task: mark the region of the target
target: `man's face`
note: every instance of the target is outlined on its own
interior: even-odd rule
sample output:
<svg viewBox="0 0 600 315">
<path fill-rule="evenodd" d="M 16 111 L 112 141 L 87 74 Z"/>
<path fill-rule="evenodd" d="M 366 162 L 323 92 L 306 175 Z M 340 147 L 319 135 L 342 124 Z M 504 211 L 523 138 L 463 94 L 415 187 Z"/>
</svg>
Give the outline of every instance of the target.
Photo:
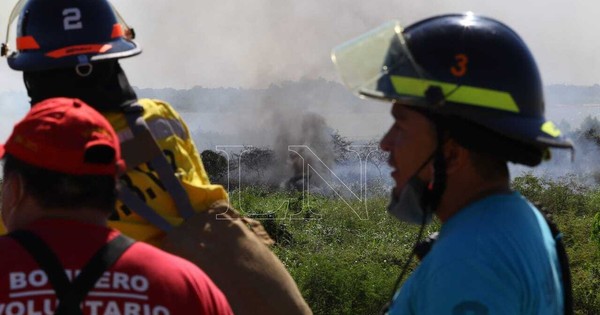
<svg viewBox="0 0 600 315">
<path fill-rule="evenodd" d="M 389 131 L 385 134 L 380 143 L 382 150 L 390 153 L 389 163 L 393 170 L 391 174 L 396 184 L 394 192 L 397 196 L 410 178 L 416 175 L 427 182 L 431 180 L 433 173 L 430 164 L 419 171 L 419 169 L 428 158 L 430 158 L 435 149 L 436 143 L 436 138 L 434 126 L 432 122 L 422 114 L 411 109 L 407 106 L 394 103 L 392 109 L 392 114 L 395 120 Z"/>
</svg>

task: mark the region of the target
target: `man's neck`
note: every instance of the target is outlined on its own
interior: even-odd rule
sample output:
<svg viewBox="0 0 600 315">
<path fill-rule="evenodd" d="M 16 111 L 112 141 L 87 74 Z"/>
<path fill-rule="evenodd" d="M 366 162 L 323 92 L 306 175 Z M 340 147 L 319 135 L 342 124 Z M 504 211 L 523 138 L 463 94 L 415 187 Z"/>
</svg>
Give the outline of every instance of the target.
<svg viewBox="0 0 600 315">
<path fill-rule="evenodd" d="M 44 219 L 58 218 L 62 219 L 71 220 L 102 226 L 108 226 L 107 214 L 101 210 L 89 208 L 67 209 L 47 208 L 43 208 L 36 202 L 30 198 L 26 198 L 16 211 L 15 216 L 11 222 L 11 227 L 7 226 L 11 231 L 25 227 L 37 220 Z"/>
<path fill-rule="evenodd" d="M 102 226 L 107 226 L 108 223 L 106 215 L 100 211 L 95 209 L 89 209 L 85 208 L 83 209 L 55 209 L 45 210 L 48 212 L 41 217 L 39 217 L 44 219 L 55 218 L 76 221 L 91 224 Z"/>
</svg>

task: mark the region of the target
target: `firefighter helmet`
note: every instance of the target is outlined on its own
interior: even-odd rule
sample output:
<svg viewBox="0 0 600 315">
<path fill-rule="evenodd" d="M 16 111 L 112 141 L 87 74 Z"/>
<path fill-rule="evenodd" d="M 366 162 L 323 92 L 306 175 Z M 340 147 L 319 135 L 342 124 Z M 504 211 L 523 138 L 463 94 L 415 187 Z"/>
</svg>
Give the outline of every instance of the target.
<svg viewBox="0 0 600 315">
<path fill-rule="evenodd" d="M 66 0 L 22 0 L 17 3 L 9 21 L 9 27 L 13 20 L 18 16 L 16 45 L 17 51 L 8 55 L 8 64 L 12 69 L 26 71 L 36 71 L 60 68 L 75 67 L 92 63 L 98 61 L 129 57 L 141 53 L 141 49 L 133 39 L 134 34 L 110 3 L 105 0 L 82 1 Z M 8 54 L 7 41 L 3 49 L 3 54 Z"/>
<path fill-rule="evenodd" d="M 543 89 L 539 72 L 533 57 L 523 40 L 509 27 L 493 19 L 468 13 L 437 16 L 423 20 L 404 28 L 396 21 L 390 22 L 356 39 L 335 48 L 332 53 L 332 59 L 345 84 L 358 95 L 398 102 L 438 116 L 452 116 L 484 127 L 494 133 L 523 144 L 545 151 L 549 147 L 572 148 L 572 143 L 562 137 L 560 131 L 544 117 L 544 106 Z"/>
</svg>

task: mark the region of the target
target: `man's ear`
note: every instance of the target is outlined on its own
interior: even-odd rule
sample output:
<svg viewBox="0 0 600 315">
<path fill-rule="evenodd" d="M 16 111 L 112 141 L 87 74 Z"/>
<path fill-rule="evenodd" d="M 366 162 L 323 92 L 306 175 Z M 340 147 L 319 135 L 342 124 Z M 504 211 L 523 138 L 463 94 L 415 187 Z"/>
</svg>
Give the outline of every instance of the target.
<svg viewBox="0 0 600 315">
<path fill-rule="evenodd" d="M 10 232 L 12 229 L 15 218 L 14 214 L 20 202 L 22 202 L 25 195 L 24 182 L 23 177 L 16 173 L 12 173 L 8 174 L 4 174 L 4 177 L 2 181 L 2 199 L 0 203 L 2 219 L 5 228 Z"/>
<path fill-rule="evenodd" d="M 462 171 L 468 166 L 469 162 L 469 150 L 468 150 L 456 142 L 454 139 L 451 138 L 446 141 L 443 148 L 444 154 L 446 161 L 446 170 L 447 174 L 451 174 Z"/>
<path fill-rule="evenodd" d="M 16 173 L 10 173 L 3 178 L 2 189 L 2 212 L 10 210 L 8 209 L 13 209 L 21 202 L 23 198 L 25 193 L 24 188 L 24 180 L 20 174 Z"/>
</svg>

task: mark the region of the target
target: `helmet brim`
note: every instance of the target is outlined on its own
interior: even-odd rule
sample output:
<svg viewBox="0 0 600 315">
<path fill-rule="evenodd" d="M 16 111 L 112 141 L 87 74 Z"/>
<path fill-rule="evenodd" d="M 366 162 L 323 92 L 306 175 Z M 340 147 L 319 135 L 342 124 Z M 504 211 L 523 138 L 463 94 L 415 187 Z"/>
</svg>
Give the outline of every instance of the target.
<svg viewBox="0 0 600 315">
<path fill-rule="evenodd" d="M 53 69 L 74 67 L 81 64 L 90 63 L 105 60 L 126 58 L 140 54 L 143 50 L 135 41 L 122 38 L 118 38 L 109 42 L 100 45 L 92 44 L 88 46 L 107 47 L 109 48 L 101 51 L 91 51 L 84 53 L 68 53 L 68 47 L 64 48 L 67 52 L 65 56 L 52 57 L 46 52 L 32 50 L 28 51 L 17 52 L 11 55 L 7 58 L 9 67 L 14 70 L 21 71 L 40 71 Z"/>
<path fill-rule="evenodd" d="M 491 115 L 479 114 L 474 121 L 491 130 L 520 142 L 522 142 L 543 148 L 551 147 L 558 148 L 573 148 L 573 142 L 564 137 L 551 121 L 538 117 L 530 117 L 503 115 Z"/>
</svg>

